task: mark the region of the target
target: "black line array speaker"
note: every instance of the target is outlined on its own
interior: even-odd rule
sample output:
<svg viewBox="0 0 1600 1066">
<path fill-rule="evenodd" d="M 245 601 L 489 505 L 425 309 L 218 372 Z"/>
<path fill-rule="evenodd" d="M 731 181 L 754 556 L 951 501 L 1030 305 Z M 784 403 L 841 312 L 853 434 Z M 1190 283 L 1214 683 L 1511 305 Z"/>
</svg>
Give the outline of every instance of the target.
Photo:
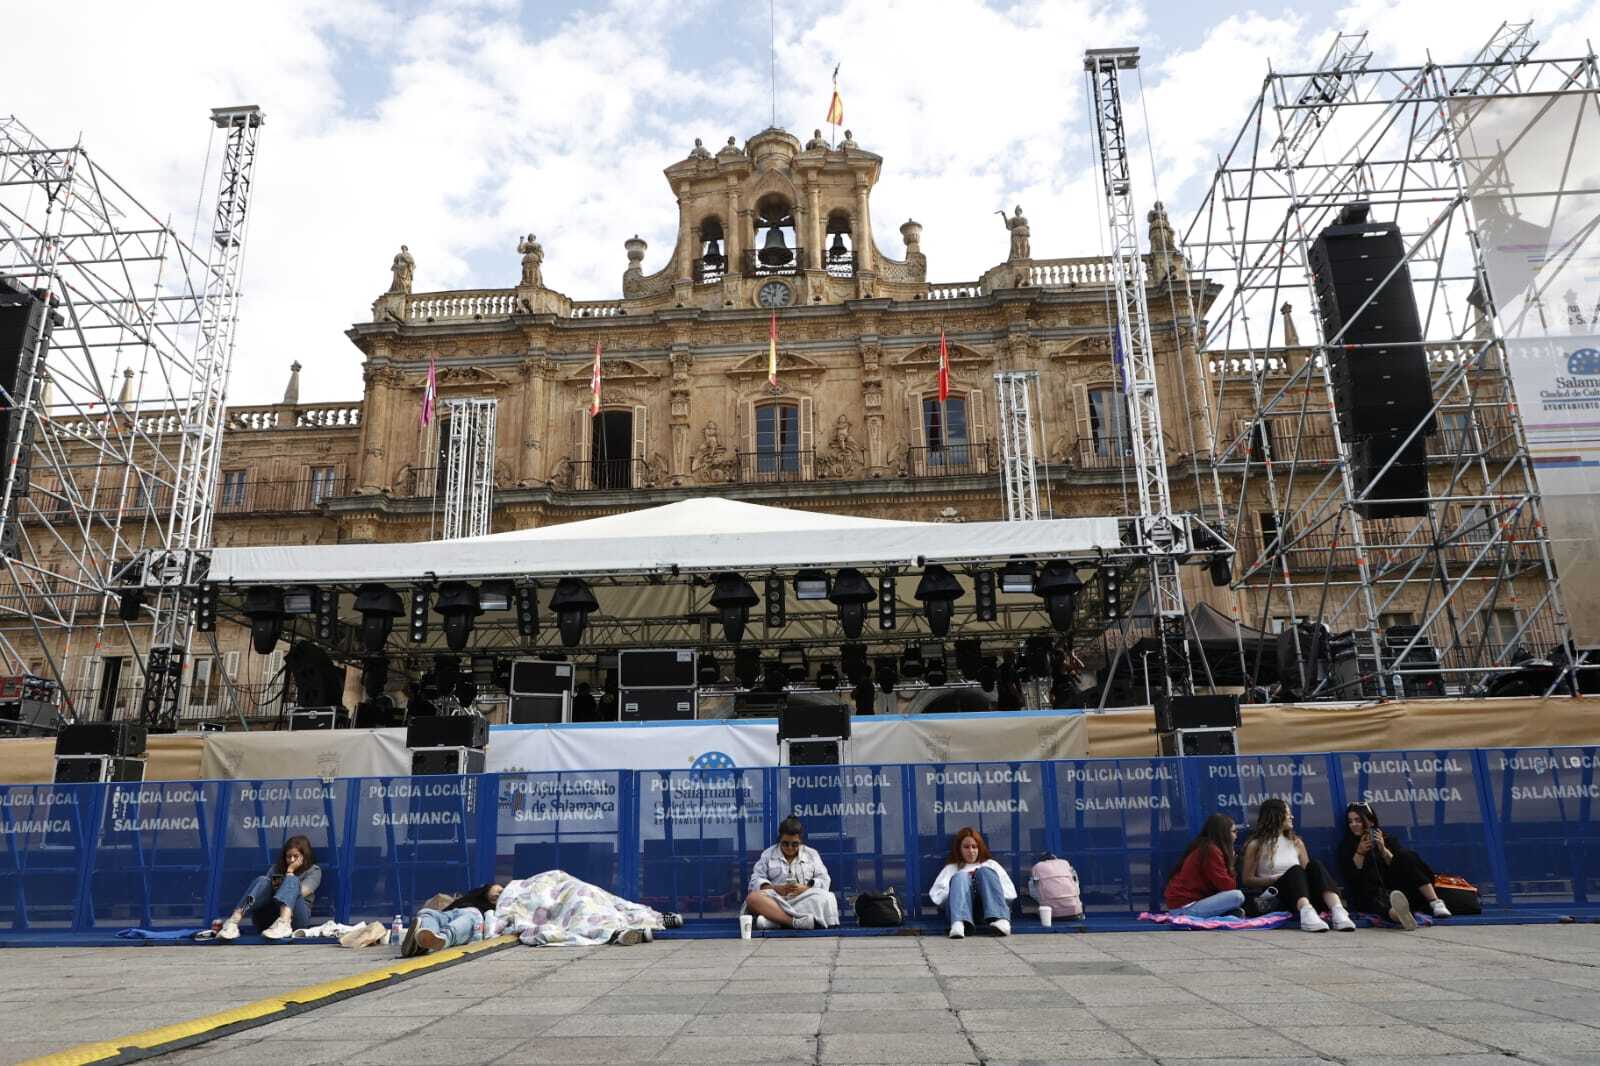
<svg viewBox="0 0 1600 1066">
<path fill-rule="evenodd" d="M 463 748 L 483 749 L 488 741 L 488 720 L 477 714 L 415 716 L 408 721 L 406 743 L 408 748 Z"/>
<path fill-rule="evenodd" d="M 1158 731 L 1222 728 L 1236 728 L 1241 724 L 1240 711 L 1241 696 L 1204 694 L 1200 695 L 1176 695 L 1157 699 L 1155 709 Z"/>
<path fill-rule="evenodd" d="M 142 758 L 121 758 L 99 755 L 57 757 L 53 779 L 55 783 L 135 782 L 144 780 L 146 761 Z"/>
<path fill-rule="evenodd" d="M 1335 409 L 1342 435 L 1352 443 L 1354 474 L 1360 491 L 1373 484 L 1358 512 L 1365 518 L 1426 516 L 1428 488 L 1424 437 L 1437 431 L 1430 411 L 1433 401 L 1420 321 L 1400 229 L 1395 223 L 1368 221 L 1369 204 L 1358 202 L 1345 206 L 1337 221 L 1319 234 L 1310 251 L 1317 307 L 1325 338 L 1340 338 L 1328 351 L 1330 374 L 1334 384 Z M 1407 445 L 1402 442 L 1421 424 L 1423 430 Z"/>
<path fill-rule="evenodd" d="M 46 301 L 11 278 L 0 276 L 0 385 L 6 392 L 0 396 L 0 476 L 15 461 L 14 495 L 25 495 L 29 490 L 34 422 L 14 417 L 14 409 L 38 398 L 42 381 L 42 370 L 51 328 L 59 320 Z M 40 351 L 37 364 L 32 358 L 36 348 Z"/>
<path fill-rule="evenodd" d="M 849 739 L 851 735 L 851 716 L 849 707 L 842 704 L 819 706 L 801 705 L 787 706 L 779 713 L 778 741 L 809 738 L 828 738 Z"/>
<path fill-rule="evenodd" d="M 484 772 L 485 755 L 482 750 L 463 747 L 436 747 L 412 751 L 412 775 L 417 776 L 448 774 L 478 774 Z"/>
<path fill-rule="evenodd" d="M 122 758 L 143 756 L 146 752 L 148 731 L 144 724 L 130 721 L 82 723 L 63 727 L 57 736 L 55 756 L 106 756 Z"/>
<path fill-rule="evenodd" d="M 618 687 L 622 689 L 671 689 L 694 688 L 698 684 L 697 671 L 697 652 L 687 649 L 648 649 L 644 650 L 623 650 L 618 653 Z"/>
</svg>

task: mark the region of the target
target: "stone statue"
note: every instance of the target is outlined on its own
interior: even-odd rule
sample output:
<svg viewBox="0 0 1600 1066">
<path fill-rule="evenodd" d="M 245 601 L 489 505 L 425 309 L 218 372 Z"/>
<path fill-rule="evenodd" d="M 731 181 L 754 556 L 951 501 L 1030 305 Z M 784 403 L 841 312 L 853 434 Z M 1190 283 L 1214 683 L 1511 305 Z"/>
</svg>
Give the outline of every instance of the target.
<svg viewBox="0 0 1600 1066">
<path fill-rule="evenodd" d="M 859 148 L 859 146 L 853 137 L 853 131 L 846 129 L 843 140 L 840 145 L 840 149 L 846 149 Z"/>
<path fill-rule="evenodd" d="M 695 138 L 694 146 L 689 155 L 689 159 L 711 159 L 711 153 L 704 146 L 701 138 Z"/>
<path fill-rule="evenodd" d="M 415 267 L 415 262 L 406 245 L 402 244 L 399 251 L 394 257 L 391 265 L 392 281 L 388 294 L 411 294 Z"/>
<path fill-rule="evenodd" d="M 1010 233 L 1010 251 L 1008 259 L 1012 261 L 1031 259 L 1029 224 L 1019 204 L 1015 209 L 1014 217 L 1007 218 L 1003 211 L 998 211 Z"/>
<path fill-rule="evenodd" d="M 543 288 L 542 277 L 542 263 L 545 252 L 532 232 L 519 242 L 517 250 L 522 255 L 521 264 L 522 272 L 520 286 L 524 288 Z"/>
<path fill-rule="evenodd" d="M 850 420 L 843 414 L 836 421 L 833 435 L 827 447 L 817 459 L 817 471 L 819 476 L 825 478 L 847 478 L 861 470 L 866 463 L 866 449 L 852 438 Z"/>
<path fill-rule="evenodd" d="M 708 421 L 704 427 L 702 444 L 690 461 L 690 473 L 702 482 L 728 481 L 732 479 L 735 458 L 721 441 L 719 427 L 715 421 Z"/>
<path fill-rule="evenodd" d="M 807 151 L 827 148 L 826 142 L 822 137 L 820 129 L 815 129 L 813 137 L 805 143 L 805 149 Z"/>
</svg>

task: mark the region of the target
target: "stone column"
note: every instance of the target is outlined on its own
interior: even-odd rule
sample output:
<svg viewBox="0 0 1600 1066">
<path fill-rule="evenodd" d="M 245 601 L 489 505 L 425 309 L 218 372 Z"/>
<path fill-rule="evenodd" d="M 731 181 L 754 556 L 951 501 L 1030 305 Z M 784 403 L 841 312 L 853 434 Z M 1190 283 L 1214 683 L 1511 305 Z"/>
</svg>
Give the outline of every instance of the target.
<svg viewBox="0 0 1600 1066">
<path fill-rule="evenodd" d="M 729 262 L 729 274 L 737 275 L 742 273 L 745 238 L 738 202 L 737 178 L 729 174 L 727 178 L 726 201 L 726 211 L 724 241 Z"/>
<path fill-rule="evenodd" d="M 356 494 L 378 494 L 390 488 L 388 457 L 386 443 L 391 393 L 398 384 L 398 372 L 386 367 L 367 370 L 364 376 L 366 390 L 362 410 L 361 440 L 356 481 Z"/>
<path fill-rule="evenodd" d="M 670 480 L 673 485 L 680 485 L 688 481 L 690 454 L 690 427 L 689 422 L 691 390 L 689 376 L 692 360 L 685 345 L 674 343 L 669 357 L 671 365 L 670 420 Z"/>
<path fill-rule="evenodd" d="M 519 367 L 523 383 L 521 394 L 520 414 L 515 423 L 516 428 L 513 438 L 516 448 L 515 479 L 520 487 L 536 486 L 542 482 L 541 457 L 543 432 L 545 428 L 542 424 L 547 390 L 546 368 L 550 361 L 540 352 L 530 351 Z"/>
<path fill-rule="evenodd" d="M 856 220 L 854 239 L 858 273 L 875 273 L 876 270 L 868 209 L 868 190 L 865 176 L 858 176 L 856 187 Z"/>
<path fill-rule="evenodd" d="M 810 222 L 806 239 L 809 251 L 806 267 L 815 270 L 823 269 L 823 257 L 825 253 L 825 220 L 820 216 L 819 188 L 814 179 L 807 183 L 806 190 Z"/>
</svg>

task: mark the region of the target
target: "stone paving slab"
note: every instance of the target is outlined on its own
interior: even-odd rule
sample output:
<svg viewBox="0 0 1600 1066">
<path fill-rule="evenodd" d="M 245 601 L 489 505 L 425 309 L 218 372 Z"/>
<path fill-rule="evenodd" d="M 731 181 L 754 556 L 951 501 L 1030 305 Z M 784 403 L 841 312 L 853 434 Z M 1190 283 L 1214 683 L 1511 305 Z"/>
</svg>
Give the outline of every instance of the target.
<svg viewBox="0 0 1600 1066">
<path fill-rule="evenodd" d="M 428 1063 L 445 1066 L 497 1063 L 804 1063 L 813 1066 L 1063 1063 L 1242 1063 L 1493 1066 L 1600 1064 L 1600 926 L 1447 927 L 1410 934 L 1370 930 L 1338 937 L 1287 930 L 1239 933 L 1166 932 L 996 939 L 895 938 L 868 950 L 846 940 L 662 941 L 630 948 L 511 949 L 161 1058 L 161 1063 Z M 384 955 L 331 948 L 286 952 L 245 948 L 14 950 L 0 956 L 10 978 L 0 1002 L 14 1023 L 0 1034 L 0 1064 L 146 1029 L 378 965 Z"/>
</svg>

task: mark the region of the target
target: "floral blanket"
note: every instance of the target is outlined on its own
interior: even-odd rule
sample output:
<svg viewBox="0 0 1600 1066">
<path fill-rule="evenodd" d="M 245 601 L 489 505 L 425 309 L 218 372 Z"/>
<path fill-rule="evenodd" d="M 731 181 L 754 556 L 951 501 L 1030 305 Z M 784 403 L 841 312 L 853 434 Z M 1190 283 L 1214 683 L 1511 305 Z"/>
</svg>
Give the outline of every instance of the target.
<svg viewBox="0 0 1600 1066">
<path fill-rule="evenodd" d="M 1285 912 L 1275 912 L 1249 918 L 1217 917 L 1204 918 L 1161 912 L 1144 912 L 1139 915 L 1139 920 L 1189 929 L 1223 930 L 1276 928 L 1290 922 L 1295 916 Z"/>
<path fill-rule="evenodd" d="M 535 946 L 558 944 L 585 946 L 607 943 L 614 934 L 630 929 L 664 929 L 663 915 L 652 909 L 621 898 L 559 870 L 552 870 L 506 884 L 496 906 L 496 913 L 503 922 L 505 931 L 516 933 L 524 944 Z"/>
</svg>

